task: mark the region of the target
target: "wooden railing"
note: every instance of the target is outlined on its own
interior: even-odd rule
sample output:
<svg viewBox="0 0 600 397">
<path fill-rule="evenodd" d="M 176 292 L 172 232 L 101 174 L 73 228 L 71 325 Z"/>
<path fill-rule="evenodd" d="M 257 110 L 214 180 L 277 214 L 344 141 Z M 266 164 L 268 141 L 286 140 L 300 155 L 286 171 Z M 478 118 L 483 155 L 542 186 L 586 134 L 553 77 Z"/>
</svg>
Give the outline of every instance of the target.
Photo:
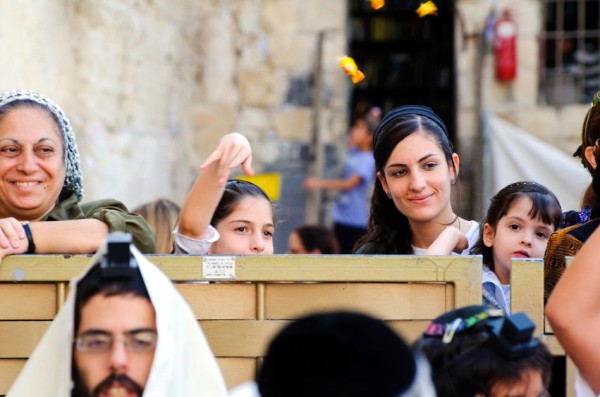
<svg viewBox="0 0 600 397">
<path fill-rule="evenodd" d="M 545 316 L 544 309 L 544 262 L 540 259 L 513 259 L 511 266 L 511 312 L 515 312 L 524 311 L 533 320 L 536 325 L 536 334 L 548 347 L 551 352 L 554 356 L 565 356 L 565 352 L 554 335 L 552 329 Z M 574 379 L 575 367 L 571 360 L 567 358 L 566 363 L 566 388 L 565 395 L 569 397 L 575 396 L 574 385 Z"/>
<path fill-rule="evenodd" d="M 481 257 L 347 256 L 274 256 L 217 257 L 181 256 L 149 256 L 150 260 L 163 270 L 190 304 L 216 356 L 229 387 L 253 378 L 260 359 L 273 335 L 287 322 L 313 311 L 335 309 L 359 310 L 385 320 L 410 341 L 418 337 L 428 322 L 443 312 L 458 306 L 481 303 Z M 0 395 L 5 394 L 65 299 L 70 279 L 80 274 L 90 261 L 90 256 L 36 256 L 9 256 L 0 263 Z M 216 283 L 196 283 L 219 276 Z"/>
</svg>

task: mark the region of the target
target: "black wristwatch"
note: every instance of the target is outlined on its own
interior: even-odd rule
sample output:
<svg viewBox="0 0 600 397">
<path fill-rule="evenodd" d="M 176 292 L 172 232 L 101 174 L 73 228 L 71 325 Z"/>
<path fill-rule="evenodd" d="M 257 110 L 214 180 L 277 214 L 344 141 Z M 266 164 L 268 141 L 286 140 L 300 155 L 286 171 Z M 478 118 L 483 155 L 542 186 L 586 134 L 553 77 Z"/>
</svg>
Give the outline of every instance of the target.
<svg viewBox="0 0 600 397">
<path fill-rule="evenodd" d="M 26 221 L 22 223 L 23 228 L 25 232 L 28 243 L 28 248 L 26 252 L 26 254 L 34 254 L 36 249 L 33 239 L 30 226 L 30 221 Z"/>
</svg>

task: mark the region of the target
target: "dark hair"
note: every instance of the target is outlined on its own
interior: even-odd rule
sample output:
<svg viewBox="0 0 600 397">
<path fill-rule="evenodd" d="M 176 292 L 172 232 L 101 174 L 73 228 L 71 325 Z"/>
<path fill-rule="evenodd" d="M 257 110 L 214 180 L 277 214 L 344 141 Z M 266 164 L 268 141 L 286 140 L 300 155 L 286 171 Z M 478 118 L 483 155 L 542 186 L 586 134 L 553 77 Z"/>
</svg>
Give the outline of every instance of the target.
<svg viewBox="0 0 600 397">
<path fill-rule="evenodd" d="M 294 230 L 293 232 L 297 233 L 304 247 L 308 251 L 319 250 L 321 254 L 339 254 L 339 243 L 334 233 L 329 229 L 323 226 L 317 225 L 302 225 Z"/>
<path fill-rule="evenodd" d="M 585 156 L 585 149 L 588 147 L 594 147 L 593 154 L 596 160 L 597 166 L 600 166 L 600 111 L 597 110 L 600 108 L 600 91 L 593 96 L 591 107 L 586 114 L 583 122 L 581 132 L 581 143 L 573 155 L 580 158 L 583 166 L 589 171 L 591 176 L 595 179 L 600 176 L 596 176 L 596 172 Z M 595 205 L 598 195 L 593 188 L 593 181 L 586 189 L 583 195 L 581 203 L 582 207 Z"/>
<path fill-rule="evenodd" d="M 260 187 L 250 182 L 238 179 L 232 179 L 227 181 L 225 189 L 222 197 L 218 204 L 210 222 L 213 227 L 216 227 L 218 223 L 232 213 L 243 198 L 250 196 L 260 198 L 264 198 L 267 202 L 271 203 L 270 199 Z M 274 213 L 272 217 L 276 217 Z"/>
<path fill-rule="evenodd" d="M 438 396 L 451 397 L 473 396 L 477 394 L 490 395 L 491 389 L 498 382 L 511 384 L 519 381 L 526 370 L 535 370 L 541 373 L 543 385 L 547 389 L 550 382 L 552 355 L 544 344 L 536 338 L 531 338 L 525 342 L 522 353 L 515 350 L 516 344 L 500 345 L 494 337 L 491 322 L 503 321 L 507 318 L 485 317 L 489 310 L 482 306 L 467 306 L 446 313 L 434 320 L 422 337 L 416 343 L 416 347 L 422 351 L 431 365 L 433 382 Z M 471 321 L 475 324 L 461 331 L 456 331 L 449 342 L 440 336 L 433 336 L 427 332 L 434 325 L 438 327 L 449 326 L 457 320 Z M 520 320 L 525 315 L 520 313 Z"/>
<path fill-rule="evenodd" d="M 454 167 L 453 158 L 453 147 L 447 135 L 445 125 L 429 108 L 411 105 L 395 108 L 387 114 L 378 126 L 373 138 L 374 142 L 373 152 L 377 171 L 383 174 L 385 165 L 394 149 L 402 140 L 415 133 L 421 132 L 433 138 L 443 152 L 449 166 Z M 388 198 L 378 178 L 376 178 L 370 206 L 370 215 L 367 228 L 367 232 L 355 245 L 355 252 L 363 254 L 412 254 L 410 225 L 407 217 L 398 210 L 393 201 Z"/>
<path fill-rule="evenodd" d="M 384 322 L 363 314 L 342 311 L 311 314 L 288 325 L 271 341 L 257 378 L 258 388 L 262 397 L 326 397 L 351 396 L 396 397 L 411 387 L 416 377 L 417 368 L 413 353 L 406 343 Z"/>
<path fill-rule="evenodd" d="M 542 222 L 549 225 L 553 225 L 556 231 L 562 219 L 562 212 L 560 204 L 557 198 L 549 189 L 542 185 L 535 182 L 524 181 L 510 184 L 502 189 L 495 195 L 491 198 L 489 207 L 485 218 L 481 225 L 489 224 L 495 230 L 501 218 L 505 216 L 518 198 L 525 197 L 530 198 L 532 205 L 529 215 L 531 219 L 541 218 Z M 479 238 L 470 251 L 471 255 L 482 255 L 484 264 L 494 271 L 493 251 L 493 247 L 487 247 L 483 242 L 484 230 L 481 226 Z"/>
<path fill-rule="evenodd" d="M 161 198 L 151 202 L 146 203 L 135 208 L 132 212 L 140 214 L 149 224 L 153 229 L 156 235 L 157 248 L 156 253 L 161 254 L 167 254 L 172 253 L 174 248 L 173 241 L 172 232 L 177 222 L 180 211 L 180 206 L 168 199 Z"/>
<path fill-rule="evenodd" d="M 93 297 L 100 294 L 106 297 L 124 295 L 131 295 L 151 300 L 140 271 L 138 267 L 136 267 L 132 277 L 113 278 L 102 277 L 100 264 L 95 264 L 88 272 L 77 284 L 75 299 L 74 333 L 77 333 L 81 317 L 81 312 L 84 305 Z"/>
</svg>

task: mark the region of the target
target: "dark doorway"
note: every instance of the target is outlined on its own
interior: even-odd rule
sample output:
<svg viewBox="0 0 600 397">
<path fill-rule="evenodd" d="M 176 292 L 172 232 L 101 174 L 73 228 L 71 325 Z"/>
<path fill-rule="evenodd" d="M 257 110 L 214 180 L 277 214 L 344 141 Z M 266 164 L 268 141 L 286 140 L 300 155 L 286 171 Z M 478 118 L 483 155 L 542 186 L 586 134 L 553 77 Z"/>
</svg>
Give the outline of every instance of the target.
<svg viewBox="0 0 600 397">
<path fill-rule="evenodd" d="M 385 112 L 396 106 L 407 104 L 418 104 L 431 107 L 445 122 L 449 130 L 451 140 L 455 143 L 456 109 L 454 42 L 454 0 L 434 1 L 438 8 L 437 15 L 430 15 L 419 18 L 415 12 L 422 1 L 388 0 L 382 9 L 372 10 L 369 0 L 350 0 L 350 30 L 349 55 L 353 57 L 366 76 L 364 82 L 354 85 L 351 106 L 351 114 L 358 107 L 373 105 L 381 106 Z"/>
</svg>

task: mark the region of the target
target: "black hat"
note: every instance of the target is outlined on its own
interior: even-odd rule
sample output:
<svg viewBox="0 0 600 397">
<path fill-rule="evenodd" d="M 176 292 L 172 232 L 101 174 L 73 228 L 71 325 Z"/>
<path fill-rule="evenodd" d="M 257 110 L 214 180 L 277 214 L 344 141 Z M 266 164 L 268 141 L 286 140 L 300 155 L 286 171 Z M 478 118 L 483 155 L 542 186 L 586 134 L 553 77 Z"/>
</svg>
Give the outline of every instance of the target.
<svg viewBox="0 0 600 397">
<path fill-rule="evenodd" d="M 269 347 L 257 379 L 258 387 L 262 397 L 330 397 L 343 396 L 396 397 L 410 388 L 416 378 L 417 366 L 412 352 L 399 335 L 383 322 L 362 314 L 347 312 L 334 312 L 309 315 L 287 326 L 274 338 Z"/>
</svg>

